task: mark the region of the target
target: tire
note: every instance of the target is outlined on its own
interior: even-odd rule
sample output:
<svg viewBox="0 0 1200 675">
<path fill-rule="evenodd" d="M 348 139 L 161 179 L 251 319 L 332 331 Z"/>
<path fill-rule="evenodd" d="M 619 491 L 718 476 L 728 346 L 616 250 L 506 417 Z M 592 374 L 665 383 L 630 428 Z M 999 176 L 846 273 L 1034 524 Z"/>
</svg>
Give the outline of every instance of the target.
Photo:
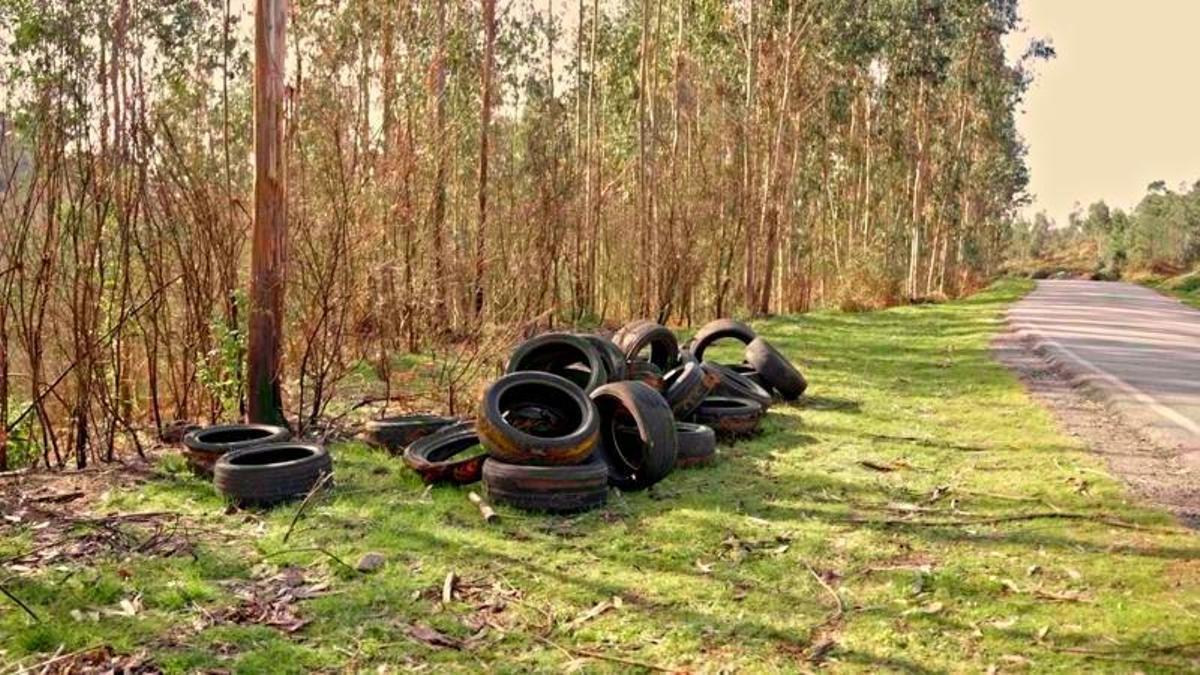
<svg viewBox="0 0 1200 675">
<path fill-rule="evenodd" d="M 694 422 L 711 427 L 718 437 L 738 437 L 751 435 L 757 431 L 764 411 L 763 407 L 754 401 L 749 399 L 719 396 L 707 398 L 692 417 Z"/>
<path fill-rule="evenodd" d="M 231 451 L 220 458 L 214 468 L 214 484 L 218 492 L 240 505 L 264 506 L 306 495 L 324 475 L 332 472 L 332 459 L 322 446 L 312 444 L 284 442 L 263 445 Z"/>
<path fill-rule="evenodd" d="M 626 380 L 640 382 L 661 393 L 665 390 L 665 383 L 663 371 L 657 366 L 649 361 L 640 358 L 631 360 L 626 365 Z"/>
<path fill-rule="evenodd" d="M 663 379 L 664 389 L 663 394 L 677 419 L 685 419 L 695 411 L 720 383 L 720 377 L 715 373 L 705 369 L 695 359 L 688 355 L 683 364 L 665 375 Z"/>
<path fill-rule="evenodd" d="M 611 340 L 600 335 L 588 334 L 579 335 L 592 345 L 598 352 L 608 374 L 607 382 L 620 381 L 626 379 L 626 357 L 619 347 Z"/>
<path fill-rule="evenodd" d="M 260 424 L 229 424 L 194 429 L 184 435 L 183 443 L 188 464 L 196 473 L 206 476 L 212 476 L 214 467 L 220 457 L 229 452 L 270 443 L 278 443 L 290 440 L 292 434 L 286 427 Z"/>
<path fill-rule="evenodd" d="M 606 465 L 598 455 L 592 455 L 585 463 L 568 466 L 526 466 L 507 463 L 490 458 L 483 463 L 482 476 L 489 498 L 494 502 L 507 504 L 521 509 L 554 513 L 571 513 L 595 508 L 606 504 L 608 491 L 608 471 Z"/>
<path fill-rule="evenodd" d="M 700 328 L 690 343 L 690 349 L 698 361 L 703 361 L 703 354 L 706 349 L 717 341 L 729 338 L 735 339 L 747 345 L 757 337 L 756 332 L 746 324 L 730 319 L 717 319 L 706 324 Z"/>
<path fill-rule="evenodd" d="M 770 392 L 744 375 L 740 374 L 728 366 L 705 360 L 703 367 L 718 376 L 720 383 L 713 391 L 713 395 L 718 396 L 748 399 L 757 403 L 765 409 L 769 407 L 773 400 Z"/>
<path fill-rule="evenodd" d="M 675 467 L 678 441 L 675 427 L 676 423 L 670 407 L 659 393 L 643 383 L 627 381 L 605 385 L 591 394 L 601 418 L 599 452 L 608 466 L 609 483 L 624 490 L 645 489 L 663 479 Z"/>
<path fill-rule="evenodd" d="M 608 372 L 599 351 L 587 340 L 579 336 L 567 333 L 546 333 L 524 341 L 513 350 L 506 365 L 506 373 L 529 371 L 548 372 L 565 378 L 573 382 L 587 393 L 608 382 Z"/>
<path fill-rule="evenodd" d="M 476 429 L 481 442 L 491 457 L 506 463 L 543 466 L 581 464 L 593 453 L 599 438 L 599 418 L 594 404 L 577 385 L 557 375 L 538 371 L 521 371 L 501 377 L 486 388 L 480 402 L 476 423 Z"/>
<path fill-rule="evenodd" d="M 486 453 L 479 452 L 460 457 L 465 452 L 480 447 L 479 437 L 472 423 L 463 423 L 441 429 L 414 442 L 404 451 L 404 462 L 420 475 L 425 484 L 443 483 L 466 485 L 480 481 Z"/>
<path fill-rule="evenodd" d="M 160 442 L 173 445 L 182 443 L 184 438 L 188 433 L 203 428 L 199 425 L 185 420 L 177 420 L 167 423 L 162 426 L 160 430 L 159 437 Z"/>
<path fill-rule="evenodd" d="M 716 460 L 716 435 L 712 428 L 699 424 L 684 422 L 677 422 L 676 427 L 678 442 L 678 453 L 675 468 L 680 468 L 710 464 Z"/>
<path fill-rule="evenodd" d="M 778 392 L 785 400 L 792 401 L 802 396 L 807 387 L 807 381 L 794 365 L 768 342 L 762 338 L 756 338 L 745 349 L 746 362 L 758 371 L 763 382 Z"/>
<path fill-rule="evenodd" d="M 384 448 L 394 455 L 402 454 L 406 448 L 418 440 L 458 422 L 453 418 L 434 415 L 407 415 L 368 421 L 359 437 L 369 444 Z"/>
<path fill-rule="evenodd" d="M 769 393 L 772 389 L 765 385 L 760 375 L 756 369 L 748 364 L 743 363 L 730 365 L 728 367 L 735 372 L 761 387 Z"/>
<path fill-rule="evenodd" d="M 627 360 L 639 359 L 639 354 L 648 347 L 650 351 L 649 360 L 666 373 L 679 363 L 679 345 L 675 334 L 662 325 L 643 319 L 627 324 L 614 337 L 614 342 L 623 352 Z"/>
</svg>

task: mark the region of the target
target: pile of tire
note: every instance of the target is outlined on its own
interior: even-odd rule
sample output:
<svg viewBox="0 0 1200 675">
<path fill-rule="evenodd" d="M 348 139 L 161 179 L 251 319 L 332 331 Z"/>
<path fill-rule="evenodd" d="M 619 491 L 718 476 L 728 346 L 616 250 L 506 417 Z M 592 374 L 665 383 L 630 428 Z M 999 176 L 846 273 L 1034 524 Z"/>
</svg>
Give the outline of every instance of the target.
<svg viewBox="0 0 1200 675">
<path fill-rule="evenodd" d="M 807 386 L 797 369 L 747 325 L 725 319 L 704 326 L 692 342 L 682 348 L 675 333 L 649 319 L 629 322 L 612 336 L 555 332 L 539 335 L 516 346 L 505 364 L 504 375 L 485 386 L 474 422 L 447 424 L 445 418 L 412 417 L 391 422 L 424 432 L 404 450 L 404 461 L 429 483 L 467 484 L 482 480 L 492 501 L 529 510 L 560 513 L 581 511 L 606 504 L 610 487 L 628 491 L 650 488 L 677 468 L 709 464 L 715 460 L 717 437 L 732 438 L 755 433 L 776 391 L 784 400 L 799 397 Z M 723 364 L 703 360 L 704 351 L 714 342 L 731 337 L 746 343 L 743 363 Z"/>
<path fill-rule="evenodd" d="M 332 460 L 323 446 L 309 443 L 292 442 L 290 431 L 286 427 L 258 424 L 230 424 L 191 429 L 183 438 L 184 455 L 193 473 L 212 478 L 216 491 L 240 506 L 267 506 L 306 495 L 332 471 Z"/>
<path fill-rule="evenodd" d="M 539 335 L 515 347 L 507 362 L 504 376 L 489 385 L 482 396 L 475 424 L 488 455 L 481 475 L 491 500 L 525 509 L 554 512 L 580 511 L 605 504 L 610 486 L 626 490 L 646 489 L 664 478 L 674 468 L 679 448 L 674 415 L 660 391 L 663 385 L 662 371 L 678 360 L 678 346 L 673 334 L 656 332 L 647 327 L 624 336 L 651 351 L 649 360 L 631 359 L 623 343 L 600 336 L 558 332 Z"/>
<path fill-rule="evenodd" d="M 693 363 L 716 380 L 717 384 L 690 414 L 691 421 L 709 426 L 720 436 L 732 438 L 750 435 L 758 431 L 761 420 L 777 396 L 786 401 L 795 401 L 805 393 L 809 384 L 799 369 L 769 342 L 760 336 L 748 325 L 731 319 L 719 319 L 704 325 L 683 349 L 684 359 Z M 715 342 L 731 338 L 743 344 L 743 360 L 737 363 L 722 363 L 705 359 L 705 353 Z"/>
</svg>

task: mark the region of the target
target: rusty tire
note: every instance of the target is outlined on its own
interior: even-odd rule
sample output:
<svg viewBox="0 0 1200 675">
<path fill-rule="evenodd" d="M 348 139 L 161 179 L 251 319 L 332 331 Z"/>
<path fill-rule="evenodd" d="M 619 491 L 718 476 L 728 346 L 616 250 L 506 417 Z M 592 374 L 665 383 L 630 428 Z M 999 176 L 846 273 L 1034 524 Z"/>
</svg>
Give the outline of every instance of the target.
<svg viewBox="0 0 1200 675">
<path fill-rule="evenodd" d="M 677 338 L 673 332 L 658 323 L 643 319 L 627 324 L 614 337 L 614 342 L 623 352 L 627 360 L 635 360 L 646 347 L 650 350 L 649 361 L 665 372 L 675 367 L 679 362 L 679 346 Z"/>
<path fill-rule="evenodd" d="M 421 414 L 392 417 L 368 421 L 364 426 L 360 438 L 369 444 L 386 449 L 393 454 L 401 454 L 408 447 L 418 440 L 456 423 L 458 420 L 448 417 Z"/>
<path fill-rule="evenodd" d="M 582 464 L 566 466 L 533 466 L 510 464 L 490 458 L 483 463 L 482 476 L 489 498 L 495 502 L 507 504 L 521 509 L 554 513 L 571 513 L 595 508 L 606 504 L 608 489 L 608 473 L 606 465 L 598 455 L 593 455 Z"/>
<path fill-rule="evenodd" d="M 768 342 L 762 338 L 756 338 L 747 347 L 745 351 L 746 361 L 758 371 L 762 381 L 776 391 L 786 400 L 792 401 L 802 396 L 807 387 L 807 382 L 801 373 L 793 364 Z"/>
<path fill-rule="evenodd" d="M 599 421 L 595 406 L 582 389 L 568 380 L 554 374 L 537 371 L 521 371 L 503 376 L 489 385 L 482 396 L 476 421 L 476 428 L 481 442 L 490 456 L 503 462 L 531 465 L 561 465 L 580 464 L 588 458 L 596 447 L 599 436 Z"/>
<path fill-rule="evenodd" d="M 695 356 L 697 360 L 703 361 L 703 353 L 710 346 L 716 342 L 725 339 L 735 339 L 744 344 L 748 344 L 757 337 L 756 332 L 746 324 L 730 319 L 718 319 L 707 323 L 699 329 L 690 344 L 690 350 Z"/>
<path fill-rule="evenodd" d="M 717 396 L 730 397 L 748 399 L 757 403 L 765 409 L 770 405 L 773 399 L 770 392 L 765 388 L 742 374 L 735 371 L 732 367 L 710 361 L 706 361 L 702 364 L 705 369 L 719 377 L 720 382 L 712 393 Z"/>
<path fill-rule="evenodd" d="M 704 425 L 686 422 L 677 422 L 676 427 L 678 442 L 678 453 L 676 463 L 676 468 L 704 465 L 712 463 L 716 457 L 716 436 L 713 429 Z"/>
<path fill-rule="evenodd" d="M 609 483 L 624 490 L 634 490 L 647 488 L 664 478 L 674 467 L 677 455 L 676 422 L 670 407 L 662 395 L 643 383 L 626 381 L 608 384 L 591 393 L 600 417 L 601 440 L 598 449 L 608 466 Z"/>
<path fill-rule="evenodd" d="M 324 475 L 332 472 L 332 461 L 327 451 L 320 445 L 284 442 L 261 445 L 228 452 L 217 461 L 214 468 L 214 484 L 218 492 L 240 505 L 269 505 L 308 494 Z"/>
<path fill-rule="evenodd" d="M 626 357 L 619 347 L 611 340 L 603 336 L 592 334 L 580 334 L 580 336 L 595 348 L 599 355 L 608 375 L 607 382 L 626 380 Z"/>
<path fill-rule="evenodd" d="M 511 354 L 506 365 L 506 372 L 537 371 L 551 373 L 569 379 L 588 393 L 609 380 L 608 371 L 598 349 L 583 337 L 567 333 L 546 333 L 525 341 L 516 347 Z"/>
<path fill-rule="evenodd" d="M 693 421 L 712 428 L 716 435 L 724 437 L 738 437 L 750 435 L 757 431 L 764 411 L 762 406 L 750 399 L 720 396 L 714 396 L 707 399 L 697 410 L 693 416 Z"/>
<path fill-rule="evenodd" d="M 444 483 L 463 485 L 479 482 L 486 453 L 478 452 L 465 457 L 460 456 L 471 449 L 480 447 L 479 437 L 472 423 L 463 423 L 441 429 L 414 442 L 404 451 L 404 462 L 420 475 L 425 484 Z"/>
<path fill-rule="evenodd" d="M 212 476 L 215 464 L 225 453 L 270 443 L 279 443 L 291 439 L 291 432 L 285 427 L 261 424 L 228 424 L 193 429 L 183 436 L 184 453 L 188 463 L 195 473 L 205 476 Z"/>
<path fill-rule="evenodd" d="M 663 371 L 656 365 L 644 359 L 638 358 L 629 361 L 626 365 L 626 380 L 640 382 L 659 392 L 666 390 Z"/>
<path fill-rule="evenodd" d="M 703 368 L 699 362 L 689 355 L 682 364 L 664 376 L 663 381 L 664 388 L 663 394 L 677 419 L 683 419 L 689 416 L 720 383 L 720 377 L 714 372 Z"/>
</svg>

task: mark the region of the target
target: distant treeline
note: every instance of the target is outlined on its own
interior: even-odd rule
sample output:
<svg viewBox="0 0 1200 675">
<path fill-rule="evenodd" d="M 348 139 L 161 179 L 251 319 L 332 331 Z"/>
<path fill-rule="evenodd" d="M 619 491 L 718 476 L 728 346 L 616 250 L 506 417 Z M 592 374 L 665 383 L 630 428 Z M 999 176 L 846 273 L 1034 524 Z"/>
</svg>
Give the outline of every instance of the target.
<svg viewBox="0 0 1200 675">
<path fill-rule="evenodd" d="M 1074 258 L 1076 264 L 1089 265 L 1097 278 L 1119 278 L 1131 272 L 1150 272 L 1162 275 L 1176 274 L 1200 264 L 1200 181 L 1176 190 L 1169 189 L 1164 181 L 1157 181 L 1147 186 L 1147 193 L 1131 212 L 1109 207 L 1103 200 L 1071 213 L 1065 226 L 1057 227 L 1045 213 L 1038 213 L 1031 219 L 1019 218 L 1013 224 L 1012 251 L 1015 259 L 1029 261 Z"/>
</svg>

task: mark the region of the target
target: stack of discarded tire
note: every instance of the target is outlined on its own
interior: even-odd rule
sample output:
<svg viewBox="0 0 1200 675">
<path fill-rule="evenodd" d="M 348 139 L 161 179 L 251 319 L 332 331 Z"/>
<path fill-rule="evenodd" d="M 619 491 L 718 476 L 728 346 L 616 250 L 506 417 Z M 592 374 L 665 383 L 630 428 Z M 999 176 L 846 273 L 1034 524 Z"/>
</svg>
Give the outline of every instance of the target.
<svg viewBox="0 0 1200 675">
<path fill-rule="evenodd" d="M 259 424 L 230 424 L 191 429 L 183 438 L 184 454 L 190 468 L 199 475 L 212 478 L 216 490 L 240 506 L 265 506 L 305 495 L 332 470 L 332 461 L 324 447 L 310 443 L 292 442 L 290 431 L 284 427 Z"/>
<path fill-rule="evenodd" d="M 444 418 L 410 418 L 407 424 L 420 426 L 425 435 L 404 450 L 405 461 L 428 482 L 471 483 L 482 479 L 491 500 L 534 511 L 573 512 L 604 505 L 610 486 L 628 491 L 650 488 L 676 468 L 703 465 L 715 461 L 717 439 L 742 437 L 756 432 L 775 392 L 786 401 L 800 397 L 807 385 L 799 371 L 747 325 L 726 319 L 706 324 L 683 349 L 674 333 L 651 320 L 637 320 L 626 325 L 611 338 L 560 332 L 542 334 L 518 345 L 508 359 L 503 376 L 489 384 L 482 395 L 474 423 L 447 424 Z M 727 337 L 745 343 L 744 360 L 734 365 L 702 360 L 706 348 Z"/>
</svg>

